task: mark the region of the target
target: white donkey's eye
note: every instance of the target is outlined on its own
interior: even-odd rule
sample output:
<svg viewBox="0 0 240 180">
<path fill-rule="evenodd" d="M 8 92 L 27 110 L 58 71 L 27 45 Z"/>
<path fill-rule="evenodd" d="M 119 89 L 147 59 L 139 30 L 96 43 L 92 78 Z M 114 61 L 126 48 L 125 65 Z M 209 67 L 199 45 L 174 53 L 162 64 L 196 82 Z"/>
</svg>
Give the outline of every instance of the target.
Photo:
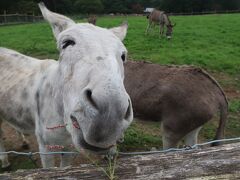
<svg viewBox="0 0 240 180">
<path fill-rule="evenodd" d="M 121 56 L 122 61 L 125 62 L 126 60 L 126 54 L 124 52 Z"/>
<path fill-rule="evenodd" d="M 71 40 L 66 40 L 63 42 L 62 49 L 64 49 L 71 45 L 72 46 L 76 45 L 75 44 L 75 41 Z"/>
</svg>

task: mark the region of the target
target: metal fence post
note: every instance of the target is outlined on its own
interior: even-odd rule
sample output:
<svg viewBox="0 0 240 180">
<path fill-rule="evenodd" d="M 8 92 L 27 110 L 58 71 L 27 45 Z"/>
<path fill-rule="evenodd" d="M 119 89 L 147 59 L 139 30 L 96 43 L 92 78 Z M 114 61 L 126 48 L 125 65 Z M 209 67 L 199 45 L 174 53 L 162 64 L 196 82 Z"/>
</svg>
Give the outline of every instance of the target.
<svg viewBox="0 0 240 180">
<path fill-rule="evenodd" d="M 35 22 L 35 15 L 33 11 L 32 16 L 32 22 Z"/>
<path fill-rule="evenodd" d="M 20 15 L 17 13 L 16 12 L 17 21 L 20 22 Z"/>
<path fill-rule="evenodd" d="M 6 10 L 4 10 L 4 23 L 7 24 L 7 23 Z"/>
</svg>

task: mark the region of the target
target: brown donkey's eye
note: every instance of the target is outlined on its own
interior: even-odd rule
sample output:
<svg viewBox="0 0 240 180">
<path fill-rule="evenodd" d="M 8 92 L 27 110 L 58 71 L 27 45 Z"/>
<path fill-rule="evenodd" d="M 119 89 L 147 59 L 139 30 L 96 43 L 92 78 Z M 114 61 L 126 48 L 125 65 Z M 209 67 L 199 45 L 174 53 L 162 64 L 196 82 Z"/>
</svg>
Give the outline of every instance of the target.
<svg viewBox="0 0 240 180">
<path fill-rule="evenodd" d="M 71 45 L 71 46 L 75 45 L 75 42 L 72 40 L 67 40 L 63 42 L 62 50 L 63 49 L 64 49 Z"/>
</svg>

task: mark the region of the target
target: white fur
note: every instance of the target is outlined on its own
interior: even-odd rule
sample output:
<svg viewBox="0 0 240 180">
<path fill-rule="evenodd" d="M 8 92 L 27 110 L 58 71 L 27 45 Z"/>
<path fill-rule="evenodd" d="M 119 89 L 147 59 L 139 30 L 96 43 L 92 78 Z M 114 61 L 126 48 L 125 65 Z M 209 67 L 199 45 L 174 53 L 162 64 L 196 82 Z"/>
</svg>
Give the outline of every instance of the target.
<svg viewBox="0 0 240 180">
<path fill-rule="evenodd" d="M 51 12 L 41 2 L 39 6 L 44 17 L 51 25 L 57 41 L 57 45 L 60 52 L 59 61 L 47 60 L 40 61 L 36 59 L 22 55 L 14 51 L 0 48 L 0 102 L 0 118 L 7 121 L 19 131 L 25 133 L 35 132 L 39 145 L 40 152 L 48 152 L 47 145 L 55 145 L 68 146 L 72 143 L 79 150 L 89 148 L 82 142 L 84 141 L 95 150 L 97 148 L 109 149 L 116 144 L 133 119 L 133 115 L 131 102 L 123 84 L 124 74 L 123 69 L 122 54 L 128 52 L 121 41 L 125 36 L 128 28 L 125 24 L 119 27 L 110 30 L 102 28 L 85 23 L 81 24 L 77 24 L 67 17 Z M 54 160 L 53 156 L 43 155 L 41 157 L 43 167 L 50 167 L 54 166 Z M 63 156 L 61 166 L 67 166 L 71 162 L 69 156 Z M 63 49 L 65 43 L 70 40 L 75 42 Z M 58 125 L 67 125 L 64 128 L 48 129 Z M 5 164 L 8 165 L 7 156 L 0 157 Z M 73 123 L 77 121 L 80 128 L 76 128 Z M 15 93 L 11 94 L 8 88 L 13 88 Z M 21 99 L 25 91 L 27 95 L 26 99 Z M 4 151 L 4 148 L 0 142 L 0 151 Z M 13 114 L 22 109 L 22 117 L 19 113 Z M 6 104 L 10 104 L 9 109 L 5 108 Z M 28 114 L 28 119 L 24 118 L 24 114 Z M 19 125 L 25 123 L 29 127 Z"/>
</svg>

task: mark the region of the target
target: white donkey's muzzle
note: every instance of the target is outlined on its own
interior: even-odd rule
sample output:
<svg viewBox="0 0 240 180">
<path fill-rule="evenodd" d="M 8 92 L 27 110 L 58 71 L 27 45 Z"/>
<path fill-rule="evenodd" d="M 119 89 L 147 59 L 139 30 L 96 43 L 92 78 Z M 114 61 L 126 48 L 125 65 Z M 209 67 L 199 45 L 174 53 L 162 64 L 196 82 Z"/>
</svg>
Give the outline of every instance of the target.
<svg viewBox="0 0 240 180">
<path fill-rule="evenodd" d="M 98 85 L 92 86 L 88 86 L 83 90 L 81 94 L 83 97 L 83 102 L 79 103 L 83 106 L 76 109 L 81 109 L 83 110 L 75 113 L 74 117 L 76 117 L 74 124 L 76 124 L 76 121 L 79 122 L 79 129 L 82 131 L 83 137 L 82 141 L 86 148 L 93 146 L 99 148 L 108 148 L 116 145 L 117 142 L 121 137 L 124 131 L 131 122 L 133 118 L 133 111 L 131 101 L 124 87 L 115 86 L 115 85 L 108 84 L 104 86 Z M 83 113 L 85 118 L 78 119 L 77 117 L 81 117 L 81 115 L 76 115 L 76 113 Z M 71 117 L 72 121 L 74 119 Z"/>
</svg>

